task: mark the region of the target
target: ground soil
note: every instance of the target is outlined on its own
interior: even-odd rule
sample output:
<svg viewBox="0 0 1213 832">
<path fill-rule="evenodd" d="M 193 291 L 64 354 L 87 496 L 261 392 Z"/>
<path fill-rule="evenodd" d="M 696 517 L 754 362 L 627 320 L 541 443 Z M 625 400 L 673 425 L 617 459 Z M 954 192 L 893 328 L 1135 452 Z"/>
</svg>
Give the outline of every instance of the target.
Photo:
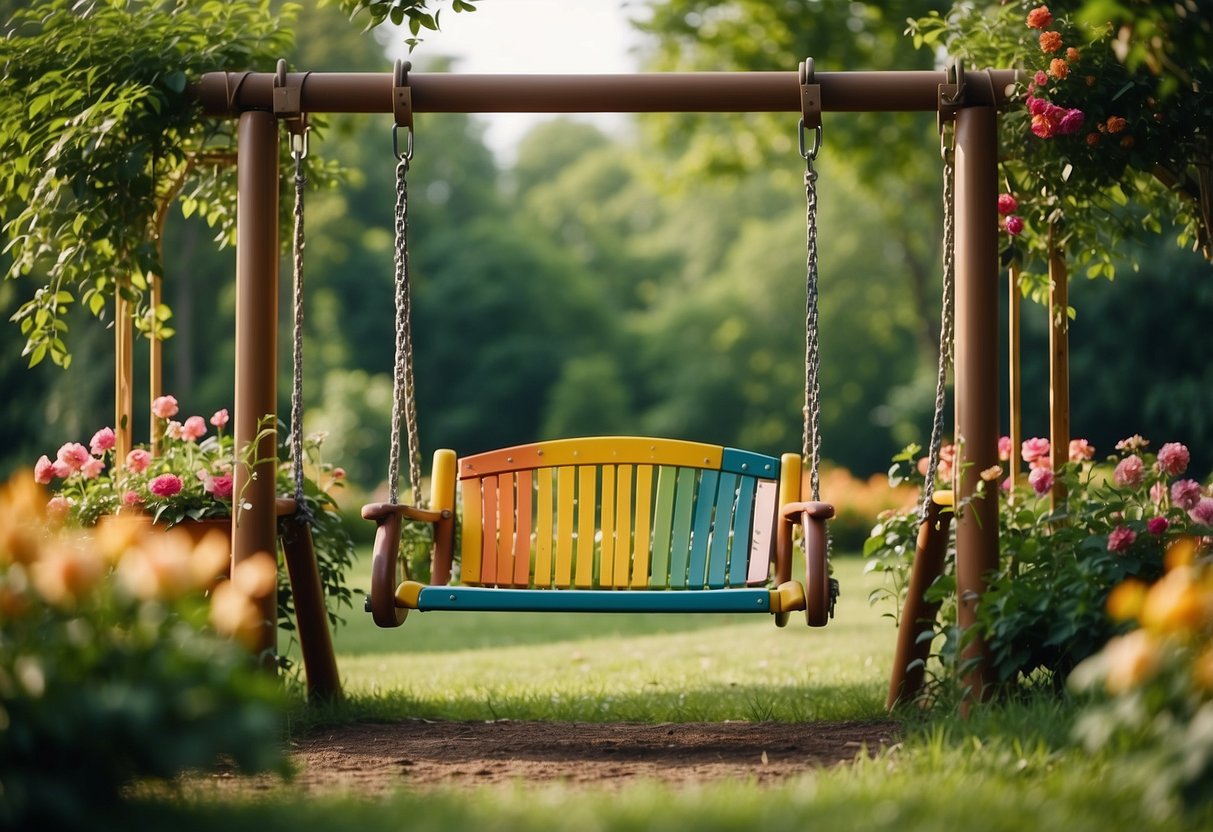
<svg viewBox="0 0 1213 832">
<path fill-rule="evenodd" d="M 676 785 L 730 779 L 771 785 L 811 770 L 853 762 L 860 753 L 872 754 L 899 741 L 899 725 L 891 721 L 809 723 L 805 724 L 751 723 L 584 724 L 510 721 L 462 722 L 412 720 L 389 723 L 368 723 L 323 727 L 291 741 L 291 757 L 298 771 L 290 787 L 313 794 L 343 792 L 374 796 L 401 788 L 557 782 L 614 787 L 642 778 Z M 281 785 L 277 779 L 239 777 L 223 770 L 194 779 L 195 788 L 271 790 Z"/>
</svg>

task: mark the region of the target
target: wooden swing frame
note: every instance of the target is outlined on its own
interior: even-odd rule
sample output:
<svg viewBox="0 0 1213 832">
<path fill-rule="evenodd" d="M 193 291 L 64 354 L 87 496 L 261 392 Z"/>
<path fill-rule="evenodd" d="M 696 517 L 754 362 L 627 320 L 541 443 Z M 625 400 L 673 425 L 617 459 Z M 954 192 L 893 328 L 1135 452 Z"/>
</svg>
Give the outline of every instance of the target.
<svg viewBox="0 0 1213 832">
<path fill-rule="evenodd" d="M 998 567 L 997 503 L 979 495 L 980 472 L 996 464 L 999 417 L 998 364 L 997 112 L 1017 78 L 1013 70 L 970 71 L 964 91 L 957 90 L 942 71 L 816 72 L 821 112 L 885 112 L 934 111 L 955 123 L 956 229 L 955 431 L 958 447 L 955 504 L 966 506 L 956 519 L 959 627 L 972 627 L 987 573 Z M 233 520 L 233 562 L 275 549 L 277 531 L 273 469 L 277 436 L 258 433 L 265 415 L 276 415 L 279 269 L 279 99 L 289 100 L 299 111 L 310 113 L 394 113 L 398 108 L 392 73 L 291 73 L 285 85 L 275 85 L 276 73 L 214 72 L 205 74 L 195 90 L 206 115 L 238 118 L 238 168 L 234 436 L 238 448 L 256 444 L 257 467 L 236 466 L 235 490 L 251 505 Z M 413 112 L 499 113 L 504 112 L 803 112 L 802 89 L 797 71 L 605 75 L 475 75 L 411 73 L 409 106 Z M 993 689 L 993 674 L 986 645 L 974 638 L 965 647 L 966 683 L 975 698 L 985 698 Z M 275 597 L 265 599 L 261 649 L 276 649 Z"/>
</svg>

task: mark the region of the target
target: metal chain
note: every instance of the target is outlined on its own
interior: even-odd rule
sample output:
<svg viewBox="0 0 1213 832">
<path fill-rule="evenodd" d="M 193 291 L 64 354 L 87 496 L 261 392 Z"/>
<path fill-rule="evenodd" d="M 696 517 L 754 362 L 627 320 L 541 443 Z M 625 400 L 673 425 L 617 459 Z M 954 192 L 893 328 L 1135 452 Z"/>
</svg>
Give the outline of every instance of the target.
<svg viewBox="0 0 1213 832">
<path fill-rule="evenodd" d="M 819 427 L 820 409 L 818 314 L 818 297 L 817 212 L 816 172 L 813 167 L 813 158 L 816 154 L 816 146 L 812 155 L 805 155 L 807 166 L 804 178 L 806 193 L 806 250 L 806 309 L 805 324 L 806 338 L 804 428 L 802 447 L 802 459 L 806 461 L 810 469 L 811 500 L 820 501 L 820 484 L 819 469 L 821 440 Z"/>
<path fill-rule="evenodd" d="M 946 394 L 947 372 L 953 361 L 954 323 L 954 294 L 955 274 L 954 249 L 954 150 L 946 144 L 941 145 L 943 161 L 943 207 L 944 223 L 942 248 L 943 278 L 938 365 L 932 431 L 928 455 L 928 462 L 919 522 L 926 522 L 935 489 L 943 437 L 943 425 Z"/>
<path fill-rule="evenodd" d="M 394 389 L 389 464 L 389 502 L 397 504 L 401 449 L 400 440 L 400 429 L 402 420 L 406 428 L 409 474 L 413 505 L 423 506 L 421 494 L 420 448 L 414 385 L 410 284 L 408 268 L 408 212 L 407 173 L 412 152 L 400 156 L 396 171 L 395 250 L 395 301 L 396 323 Z"/>
<path fill-rule="evenodd" d="M 305 244 L 304 229 L 304 194 L 307 181 L 303 168 L 306 150 L 291 148 L 295 164 L 294 185 L 293 292 L 293 337 L 292 341 L 293 363 L 291 403 L 291 444 L 292 470 L 297 517 L 305 515 L 307 510 L 304 500 L 304 448 L 302 419 L 303 385 L 303 363 L 304 283 L 303 256 Z M 302 146 L 306 149 L 306 137 Z"/>
</svg>

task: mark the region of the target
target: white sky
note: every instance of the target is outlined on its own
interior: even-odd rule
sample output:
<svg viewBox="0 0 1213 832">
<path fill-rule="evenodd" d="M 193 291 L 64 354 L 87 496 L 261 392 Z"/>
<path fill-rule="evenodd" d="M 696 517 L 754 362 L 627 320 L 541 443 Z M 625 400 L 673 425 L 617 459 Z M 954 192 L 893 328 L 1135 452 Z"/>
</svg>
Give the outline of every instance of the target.
<svg viewBox="0 0 1213 832">
<path fill-rule="evenodd" d="M 642 38 L 628 23 L 628 18 L 642 13 L 644 5 L 634 0 L 480 0 L 474 13 L 454 13 L 446 6 L 440 20 L 443 29 L 438 33 L 422 31 L 423 41 L 410 56 L 414 63 L 423 67 L 428 56 L 451 56 L 457 58 L 453 72 L 519 74 L 624 73 L 637 71 L 638 63 L 632 51 Z M 486 141 L 501 162 L 512 162 L 518 139 L 537 122 L 555 117 L 550 114 L 496 114 L 476 116 L 487 123 Z M 626 126 L 626 117 L 616 114 L 571 116 L 614 130 Z"/>
</svg>

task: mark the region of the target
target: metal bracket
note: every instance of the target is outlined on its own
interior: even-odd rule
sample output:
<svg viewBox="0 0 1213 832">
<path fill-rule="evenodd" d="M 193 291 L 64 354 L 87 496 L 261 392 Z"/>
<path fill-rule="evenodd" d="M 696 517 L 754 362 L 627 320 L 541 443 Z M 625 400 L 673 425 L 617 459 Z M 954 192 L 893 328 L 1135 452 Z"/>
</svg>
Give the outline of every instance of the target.
<svg viewBox="0 0 1213 832">
<path fill-rule="evenodd" d="M 396 127 L 407 127 L 411 131 L 413 127 L 413 113 L 411 95 L 411 89 L 408 84 L 408 73 L 411 69 L 411 62 L 398 59 L 395 64 L 393 76 L 393 111 Z"/>
<path fill-rule="evenodd" d="M 283 121 L 291 135 L 292 154 L 301 158 L 307 156 L 307 135 L 309 126 L 307 113 L 303 112 L 301 105 L 303 84 L 311 72 L 295 73 L 288 73 L 286 59 L 279 59 L 277 63 L 273 92 L 273 113 Z"/>
<path fill-rule="evenodd" d="M 821 127 L 821 88 L 819 84 L 815 83 L 813 58 L 809 57 L 799 64 L 799 75 L 802 117 L 806 129 L 816 129 Z"/>
<path fill-rule="evenodd" d="M 965 81 L 963 63 L 958 59 L 949 58 L 945 71 L 945 83 L 938 85 L 937 112 L 937 124 L 941 139 L 941 151 L 943 148 L 945 127 L 950 124 L 954 124 L 957 112 L 964 105 Z"/>
</svg>

